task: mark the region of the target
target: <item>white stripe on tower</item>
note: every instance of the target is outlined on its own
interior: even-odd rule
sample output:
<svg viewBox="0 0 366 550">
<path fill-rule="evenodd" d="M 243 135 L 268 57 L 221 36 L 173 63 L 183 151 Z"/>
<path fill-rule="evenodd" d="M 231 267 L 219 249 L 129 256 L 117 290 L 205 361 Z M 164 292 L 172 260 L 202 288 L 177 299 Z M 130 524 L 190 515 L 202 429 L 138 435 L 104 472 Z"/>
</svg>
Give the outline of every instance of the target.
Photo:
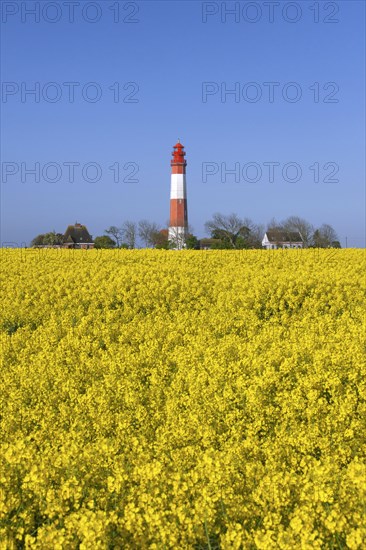
<svg viewBox="0 0 366 550">
<path fill-rule="evenodd" d="M 173 248 L 180 249 L 185 247 L 185 242 L 188 232 L 187 196 L 186 189 L 186 174 L 185 176 L 186 165 L 185 154 L 183 145 L 179 142 L 174 146 L 174 150 L 172 154 L 173 158 L 171 162 L 172 171 L 171 176 L 170 209 L 169 240 Z"/>
<path fill-rule="evenodd" d="M 173 199 L 182 199 L 186 198 L 186 175 L 184 174 L 173 174 L 172 172 L 171 177 L 171 189 L 170 198 Z"/>
</svg>

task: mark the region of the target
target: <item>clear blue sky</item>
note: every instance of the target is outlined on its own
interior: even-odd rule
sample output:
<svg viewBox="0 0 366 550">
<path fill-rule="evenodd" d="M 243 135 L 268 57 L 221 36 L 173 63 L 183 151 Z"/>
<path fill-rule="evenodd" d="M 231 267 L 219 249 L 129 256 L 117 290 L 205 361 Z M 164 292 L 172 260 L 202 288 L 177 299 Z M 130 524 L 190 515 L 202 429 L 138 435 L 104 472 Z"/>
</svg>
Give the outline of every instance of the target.
<svg viewBox="0 0 366 550">
<path fill-rule="evenodd" d="M 239 13 L 225 16 L 225 2 L 173 1 L 116 2 L 107 0 L 75 3 L 73 23 L 69 6 L 60 0 L 56 11 L 55 2 L 2 2 L 2 181 L 2 242 L 28 243 L 36 234 L 52 230 L 63 233 L 69 223 L 85 223 L 93 236 L 101 235 L 108 226 L 145 218 L 165 226 L 169 216 L 170 156 L 178 137 L 187 150 L 188 219 L 198 237 L 204 235 L 204 223 L 215 212 L 236 213 L 264 224 L 274 217 L 279 221 L 289 215 L 300 215 L 316 225 L 327 222 L 335 227 L 343 247 L 347 235 L 349 246 L 365 247 L 365 135 L 364 82 L 365 8 L 364 1 L 326 2 L 301 1 L 274 5 L 273 17 L 265 2 L 239 2 Z M 40 182 L 24 171 L 40 164 Z M 100 181 L 88 182 L 97 172 L 86 163 L 97 163 L 101 172 Z M 231 169 L 239 167 L 238 182 L 233 175 L 225 175 L 221 166 Z M 121 165 L 120 181 L 114 183 L 112 165 Z M 24 91 L 39 85 L 39 101 Z M 279 163 L 275 168 L 273 182 L 269 180 L 269 162 Z M 69 162 L 76 162 L 74 182 L 70 181 Z M 136 182 L 122 181 L 137 167 Z M 211 95 L 202 96 L 204 83 L 210 82 Z M 269 82 L 275 82 L 273 102 L 269 100 Z M 236 87 L 240 95 L 219 95 Z M 282 173 L 294 180 L 302 171 L 299 181 L 284 181 Z M 38 9 L 39 19 L 24 10 Z M 98 90 L 102 95 L 98 101 L 91 102 Z M 74 102 L 69 101 L 72 85 L 74 89 Z M 117 86 L 119 82 L 120 98 L 115 102 Z M 204 178 L 206 169 L 217 173 Z M 226 2 L 226 8 L 232 9 L 236 2 Z M 59 176 L 59 182 L 48 181 Z M 301 94 L 299 101 L 290 101 Z"/>
</svg>

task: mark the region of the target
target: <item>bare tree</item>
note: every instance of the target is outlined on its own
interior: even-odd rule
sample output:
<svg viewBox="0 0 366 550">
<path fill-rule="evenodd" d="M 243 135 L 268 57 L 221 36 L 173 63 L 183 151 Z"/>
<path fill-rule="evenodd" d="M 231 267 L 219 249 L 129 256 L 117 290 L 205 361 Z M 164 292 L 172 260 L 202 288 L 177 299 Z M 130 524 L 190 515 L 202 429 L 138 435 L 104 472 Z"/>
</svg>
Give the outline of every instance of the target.
<svg viewBox="0 0 366 550">
<path fill-rule="evenodd" d="M 267 224 L 267 226 L 266 230 L 283 230 L 283 226 L 282 223 L 277 221 L 276 218 L 273 217 Z"/>
<path fill-rule="evenodd" d="M 136 244 L 137 230 L 137 226 L 135 222 L 131 221 L 124 221 L 121 228 L 122 236 L 123 241 L 127 244 L 128 247 L 132 249 L 135 248 Z"/>
<path fill-rule="evenodd" d="M 262 241 L 264 234 L 265 230 L 263 224 L 255 224 L 252 220 L 248 218 L 243 219 L 244 224 L 249 230 L 249 234 L 247 238 L 248 246 L 250 248 L 262 248 Z"/>
<path fill-rule="evenodd" d="M 110 226 L 109 229 L 105 230 L 105 233 L 112 236 L 115 239 L 117 247 L 119 248 L 121 245 L 123 234 L 122 228 L 119 228 L 115 226 Z"/>
<path fill-rule="evenodd" d="M 140 238 L 146 247 L 151 247 L 155 245 L 157 241 L 157 235 L 159 232 L 159 227 L 156 223 L 146 220 L 142 220 L 138 222 L 138 234 Z"/>
<path fill-rule="evenodd" d="M 320 230 L 325 239 L 330 243 L 331 246 L 332 242 L 338 240 L 338 236 L 336 232 L 332 226 L 328 224 L 323 224 L 321 225 Z"/>
<path fill-rule="evenodd" d="M 218 213 L 214 213 L 212 220 L 205 222 L 205 229 L 210 233 L 212 238 L 219 239 L 229 244 L 233 248 L 237 248 L 237 244 L 239 237 L 247 239 L 250 233 L 250 228 L 247 227 L 244 220 L 240 218 L 237 214 L 233 213 L 229 215 L 225 215 Z"/>
<path fill-rule="evenodd" d="M 308 247 L 311 243 L 314 232 L 314 228 L 311 223 L 304 219 L 297 216 L 290 216 L 280 224 L 285 230 L 290 232 L 297 231 L 301 234 L 305 247 Z"/>
<path fill-rule="evenodd" d="M 334 243 L 338 243 L 338 238 L 337 234 L 332 226 L 328 224 L 323 224 L 314 232 L 313 239 L 313 244 L 315 247 L 324 248 L 334 246 Z"/>
</svg>

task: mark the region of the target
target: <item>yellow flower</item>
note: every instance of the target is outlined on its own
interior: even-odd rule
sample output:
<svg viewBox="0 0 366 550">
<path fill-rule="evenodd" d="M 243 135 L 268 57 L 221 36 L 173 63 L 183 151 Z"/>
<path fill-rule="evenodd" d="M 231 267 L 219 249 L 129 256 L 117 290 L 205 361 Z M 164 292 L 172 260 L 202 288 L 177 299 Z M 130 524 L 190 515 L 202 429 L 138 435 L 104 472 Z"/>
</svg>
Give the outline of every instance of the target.
<svg viewBox="0 0 366 550">
<path fill-rule="evenodd" d="M 364 251 L 336 250 L 330 263 L 327 250 L 277 251 L 190 251 L 126 250 L 84 251 L 43 250 L 34 255 L 21 250 L 0 250 L 2 265 L 1 369 L 0 536 L 5 548 L 40 549 L 174 548 L 215 547 L 230 549 L 253 548 L 290 550 L 346 547 L 354 550 L 365 547 L 364 504 L 366 496 L 365 427 L 366 368 L 364 299 L 366 292 Z"/>
</svg>

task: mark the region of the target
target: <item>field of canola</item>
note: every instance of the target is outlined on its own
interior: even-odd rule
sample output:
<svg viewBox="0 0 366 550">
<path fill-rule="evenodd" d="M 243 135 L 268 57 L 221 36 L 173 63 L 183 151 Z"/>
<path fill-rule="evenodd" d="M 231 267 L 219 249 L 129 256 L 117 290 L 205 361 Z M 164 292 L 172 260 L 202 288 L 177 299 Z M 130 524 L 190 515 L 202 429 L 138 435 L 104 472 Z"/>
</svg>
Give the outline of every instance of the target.
<svg viewBox="0 0 366 550">
<path fill-rule="evenodd" d="M 9 549 L 235 549 L 366 549 L 366 373 L 365 256 L 363 250 L 213 251 L 161 251 L 157 250 L 73 251 L 1 250 L 2 274 L 1 355 L 0 548 Z"/>
</svg>

